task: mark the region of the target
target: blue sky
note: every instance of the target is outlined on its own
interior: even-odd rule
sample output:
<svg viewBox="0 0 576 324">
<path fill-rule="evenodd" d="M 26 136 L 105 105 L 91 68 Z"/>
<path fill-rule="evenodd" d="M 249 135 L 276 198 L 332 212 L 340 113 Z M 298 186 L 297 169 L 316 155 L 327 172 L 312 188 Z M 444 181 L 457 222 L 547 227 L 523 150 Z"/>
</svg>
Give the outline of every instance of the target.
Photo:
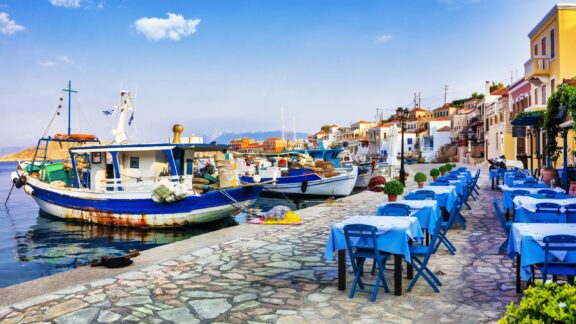
<svg viewBox="0 0 576 324">
<path fill-rule="evenodd" d="M 111 139 L 111 119 L 101 113 L 115 104 L 121 86 L 136 95 L 136 126 L 131 129 L 134 141 L 163 141 L 170 135 L 171 125 L 177 122 L 184 126 L 186 134 L 214 135 L 218 133 L 280 129 L 280 111 L 283 107 L 288 125 L 295 116 L 297 130 L 312 133 L 325 123 L 347 124 L 358 120 L 374 118 L 376 107 L 391 110 L 411 103 L 414 92 L 421 92 L 423 107 L 432 108 L 443 103 L 443 85 L 449 85 L 448 98 L 455 99 L 483 89 L 484 80 L 509 82 L 511 71 L 521 76 L 529 51 L 527 33 L 556 2 L 545 0 L 521 0 L 335 1 L 313 0 L 170 0 L 162 1 L 114 0 L 0 0 L 0 146 L 32 145 L 41 134 L 57 106 L 61 90 L 70 78 L 80 94 L 73 101 L 73 132 L 96 132 L 103 139 Z M 52 133 L 65 129 L 65 118 L 61 115 L 54 125 Z"/>
</svg>

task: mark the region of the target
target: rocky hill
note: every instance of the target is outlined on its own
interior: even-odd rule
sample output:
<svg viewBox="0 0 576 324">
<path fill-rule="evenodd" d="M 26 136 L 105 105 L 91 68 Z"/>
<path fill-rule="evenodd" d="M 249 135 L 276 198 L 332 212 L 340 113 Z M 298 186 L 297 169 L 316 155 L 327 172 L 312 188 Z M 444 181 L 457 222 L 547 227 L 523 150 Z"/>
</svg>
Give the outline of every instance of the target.
<svg viewBox="0 0 576 324">
<path fill-rule="evenodd" d="M 82 146 L 76 143 L 56 142 L 50 142 L 48 149 L 48 160 L 61 160 L 69 158 L 69 148 Z M 16 162 L 26 160 L 32 160 L 36 149 L 36 147 L 30 147 L 32 148 L 27 148 L 14 153 L 8 154 L 4 156 L 0 157 L 0 162 Z"/>
</svg>

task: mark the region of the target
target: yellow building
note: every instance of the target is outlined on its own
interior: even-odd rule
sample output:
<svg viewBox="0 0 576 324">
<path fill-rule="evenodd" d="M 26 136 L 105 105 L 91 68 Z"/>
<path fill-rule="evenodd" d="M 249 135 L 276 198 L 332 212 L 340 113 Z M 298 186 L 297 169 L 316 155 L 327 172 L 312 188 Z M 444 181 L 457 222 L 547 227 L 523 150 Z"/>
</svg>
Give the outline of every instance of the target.
<svg viewBox="0 0 576 324">
<path fill-rule="evenodd" d="M 556 90 L 557 86 L 570 79 L 576 78 L 576 4 L 556 4 L 530 32 L 528 36 L 530 40 L 530 58 L 525 64 L 525 80 L 531 84 L 529 107 L 525 111 L 532 111 L 546 108 L 547 101 L 551 94 Z M 567 137 L 569 150 L 573 151 L 574 145 L 574 132 L 570 130 Z M 535 151 L 543 152 L 546 141 L 544 134 L 539 134 L 541 146 L 539 150 L 535 147 L 537 141 L 533 141 Z M 562 123 L 563 128 L 571 128 L 572 120 Z M 563 139 L 557 138 L 559 147 L 563 147 Z M 558 159 L 557 167 L 562 166 L 562 155 Z M 541 165 L 545 165 L 545 157 L 542 157 Z M 538 165 L 537 161 L 534 161 L 534 167 Z"/>
</svg>

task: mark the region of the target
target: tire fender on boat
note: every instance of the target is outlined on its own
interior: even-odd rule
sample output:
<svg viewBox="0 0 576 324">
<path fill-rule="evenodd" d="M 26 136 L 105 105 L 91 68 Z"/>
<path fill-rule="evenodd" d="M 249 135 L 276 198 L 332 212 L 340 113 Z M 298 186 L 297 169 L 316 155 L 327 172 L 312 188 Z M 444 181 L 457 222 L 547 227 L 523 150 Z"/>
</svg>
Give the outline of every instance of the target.
<svg viewBox="0 0 576 324">
<path fill-rule="evenodd" d="M 27 180 L 26 176 L 23 175 L 19 177 L 11 180 L 13 181 L 13 182 L 16 188 L 18 189 L 25 185 Z"/>
<path fill-rule="evenodd" d="M 307 179 L 306 179 L 302 181 L 301 186 L 301 192 L 305 193 L 307 191 L 308 181 Z"/>
</svg>

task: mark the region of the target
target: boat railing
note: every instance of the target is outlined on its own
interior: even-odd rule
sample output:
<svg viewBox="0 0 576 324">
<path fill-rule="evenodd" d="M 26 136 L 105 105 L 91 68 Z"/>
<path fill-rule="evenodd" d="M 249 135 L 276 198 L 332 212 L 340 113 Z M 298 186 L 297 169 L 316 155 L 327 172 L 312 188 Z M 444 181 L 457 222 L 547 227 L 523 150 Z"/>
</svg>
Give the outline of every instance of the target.
<svg viewBox="0 0 576 324">
<path fill-rule="evenodd" d="M 104 179 L 100 180 L 99 187 L 95 189 L 100 190 L 109 191 L 122 189 L 124 192 L 127 189 L 132 192 L 137 191 L 149 191 L 153 190 L 156 184 L 163 179 L 167 179 L 173 182 L 178 182 L 182 179 L 185 183 L 192 184 L 192 176 L 163 176 L 161 177 L 130 177 L 112 178 Z"/>
</svg>

